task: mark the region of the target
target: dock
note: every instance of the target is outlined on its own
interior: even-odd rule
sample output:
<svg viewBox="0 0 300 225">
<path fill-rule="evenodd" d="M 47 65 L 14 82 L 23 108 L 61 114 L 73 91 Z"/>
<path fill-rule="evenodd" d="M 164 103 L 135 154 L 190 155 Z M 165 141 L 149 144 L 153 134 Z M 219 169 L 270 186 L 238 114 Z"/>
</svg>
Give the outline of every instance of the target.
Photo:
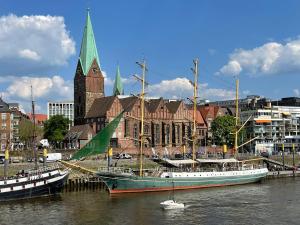
<svg viewBox="0 0 300 225">
<path fill-rule="evenodd" d="M 280 178 L 295 177 L 300 177 L 300 170 L 284 170 L 286 171 L 282 170 L 284 171 L 272 171 L 268 172 L 266 179 L 276 179 Z"/>
</svg>

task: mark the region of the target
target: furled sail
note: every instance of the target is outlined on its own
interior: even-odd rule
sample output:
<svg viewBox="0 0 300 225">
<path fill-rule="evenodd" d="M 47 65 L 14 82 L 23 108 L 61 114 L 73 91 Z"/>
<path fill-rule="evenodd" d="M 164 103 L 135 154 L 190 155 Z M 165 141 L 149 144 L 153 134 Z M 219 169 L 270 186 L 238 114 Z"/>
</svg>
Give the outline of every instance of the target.
<svg viewBox="0 0 300 225">
<path fill-rule="evenodd" d="M 99 154 L 106 152 L 109 146 L 110 142 L 110 140 L 118 125 L 122 117 L 124 112 L 122 112 L 115 118 L 105 127 L 88 142 L 84 147 L 77 151 L 71 159 L 78 159 L 89 156 Z"/>
</svg>

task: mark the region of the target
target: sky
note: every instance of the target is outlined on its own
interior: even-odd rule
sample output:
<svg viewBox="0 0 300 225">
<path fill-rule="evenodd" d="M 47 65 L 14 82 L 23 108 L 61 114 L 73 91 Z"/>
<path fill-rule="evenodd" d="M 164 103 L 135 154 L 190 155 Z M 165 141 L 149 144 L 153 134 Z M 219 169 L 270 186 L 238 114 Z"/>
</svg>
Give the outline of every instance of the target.
<svg viewBox="0 0 300 225">
<path fill-rule="evenodd" d="M 80 50 L 81 41 L 88 7 L 90 11 L 102 72 L 105 76 L 105 95 L 111 96 L 117 65 L 119 65 L 126 94 L 138 93 L 141 87 L 140 83 L 134 79 L 132 75 L 142 73 L 136 62 L 145 59 L 148 69 L 146 79 L 149 84 L 146 91 L 149 96 L 179 99 L 185 99 L 193 94 L 193 88 L 188 80 L 194 80 L 192 70 L 194 58 L 199 58 L 199 85 L 198 94 L 201 99 L 216 100 L 235 99 L 235 77 L 240 79 L 240 96 L 257 95 L 273 99 L 279 99 L 283 97 L 300 96 L 300 1 L 254 0 L 250 1 L 230 0 L 225 1 L 199 0 L 132 0 L 128 1 L 116 0 L 105 1 L 99 0 L 50 0 L 39 1 L 35 0 L 20 1 L 14 0 L 0 0 L 0 92 L 3 99 L 8 102 L 19 102 L 24 111 L 30 112 L 31 85 L 38 113 L 46 113 L 48 101 L 73 100 L 73 80 Z"/>
</svg>

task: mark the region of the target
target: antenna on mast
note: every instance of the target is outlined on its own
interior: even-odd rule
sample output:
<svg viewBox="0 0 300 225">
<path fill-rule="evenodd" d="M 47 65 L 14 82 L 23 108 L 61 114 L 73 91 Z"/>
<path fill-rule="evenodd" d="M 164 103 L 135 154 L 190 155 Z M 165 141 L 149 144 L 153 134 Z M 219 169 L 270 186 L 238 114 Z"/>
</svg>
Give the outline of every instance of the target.
<svg viewBox="0 0 300 225">
<path fill-rule="evenodd" d="M 195 161 L 196 157 L 195 158 L 195 153 L 196 131 L 196 117 L 197 103 L 197 99 L 198 81 L 198 65 L 199 61 L 197 57 L 196 59 L 193 60 L 194 68 L 191 68 L 192 71 L 194 75 L 194 80 L 193 84 L 194 88 L 193 105 L 193 126 L 192 143 L 192 148 L 193 152 L 192 157 L 193 161 Z M 193 169 L 194 167 L 194 162 L 193 163 Z"/>
<path fill-rule="evenodd" d="M 34 155 L 35 169 L 38 169 L 37 159 L 37 155 L 36 140 L 36 127 L 35 112 L 35 108 L 33 94 L 33 88 L 31 83 L 31 98 L 32 108 L 32 112 L 33 128 L 33 145 Z"/>
</svg>

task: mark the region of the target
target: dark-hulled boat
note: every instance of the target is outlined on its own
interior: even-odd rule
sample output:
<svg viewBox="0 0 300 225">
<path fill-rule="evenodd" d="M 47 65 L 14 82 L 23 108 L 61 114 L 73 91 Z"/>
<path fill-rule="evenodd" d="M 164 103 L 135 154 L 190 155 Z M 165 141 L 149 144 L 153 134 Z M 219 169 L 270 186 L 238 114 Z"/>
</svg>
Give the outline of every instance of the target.
<svg viewBox="0 0 300 225">
<path fill-rule="evenodd" d="M 55 195 L 61 191 L 65 183 L 68 178 L 69 172 L 68 170 L 62 170 L 58 167 L 44 167 L 36 170 L 22 171 L 15 176 L 6 178 L 0 178 L 0 201 L 7 201 L 21 199 L 25 199 L 37 197 L 48 196 Z"/>
</svg>

